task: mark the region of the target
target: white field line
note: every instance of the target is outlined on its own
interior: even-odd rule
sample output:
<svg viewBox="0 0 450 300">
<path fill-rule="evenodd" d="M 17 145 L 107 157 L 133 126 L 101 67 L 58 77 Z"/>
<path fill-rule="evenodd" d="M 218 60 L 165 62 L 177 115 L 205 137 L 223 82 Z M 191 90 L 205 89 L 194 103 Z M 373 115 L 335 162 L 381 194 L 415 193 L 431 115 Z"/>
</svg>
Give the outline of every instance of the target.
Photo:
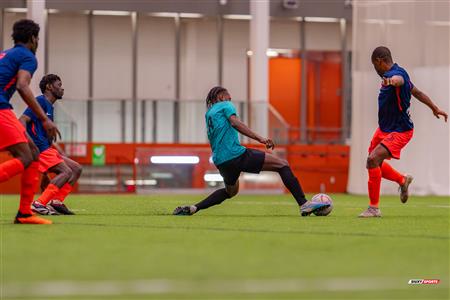
<svg viewBox="0 0 450 300">
<path fill-rule="evenodd" d="M 240 201 L 242 200 L 234 201 L 232 199 L 227 201 L 231 204 L 244 205 L 253 205 L 264 206 L 268 205 L 279 206 L 297 206 L 297 204 L 293 198 L 292 202 L 278 201 Z M 450 205 L 440 205 L 436 204 L 436 205 L 431 204 L 425 205 L 418 205 L 407 203 L 409 204 L 401 204 L 383 203 L 381 208 L 386 207 L 390 208 L 403 207 L 412 207 L 416 208 L 418 207 L 441 208 L 450 208 Z M 362 209 L 366 207 L 366 203 L 363 203 L 360 208 L 353 205 L 355 204 L 349 204 L 341 202 L 338 202 L 338 206 L 341 207 L 358 209 Z"/>
<path fill-rule="evenodd" d="M 21 298 L 36 297 L 45 298 L 69 296 L 109 296 L 132 295 L 172 294 L 256 294 L 318 292 L 349 291 L 392 290 L 411 288 L 408 284 L 409 278 L 328 278 L 326 279 L 256 279 L 234 280 L 172 280 L 166 279 L 119 281 L 49 281 L 28 284 L 12 283 L 6 283 L 3 287 L 3 296 L 7 298 Z M 441 287 L 448 285 L 444 282 Z"/>
<path fill-rule="evenodd" d="M 429 207 L 436 208 L 450 208 L 450 205 L 429 205 Z"/>
</svg>

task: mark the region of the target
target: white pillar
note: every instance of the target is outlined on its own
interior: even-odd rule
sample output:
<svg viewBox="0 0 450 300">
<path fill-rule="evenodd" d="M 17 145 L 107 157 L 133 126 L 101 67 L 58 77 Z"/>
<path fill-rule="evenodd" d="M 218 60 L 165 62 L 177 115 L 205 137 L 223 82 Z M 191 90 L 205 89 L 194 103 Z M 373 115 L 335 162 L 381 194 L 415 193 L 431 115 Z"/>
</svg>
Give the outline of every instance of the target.
<svg viewBox="0 0 450 300">
<path fill-rule="evenodd" d="M 38 68 L 34 74 L 31 86 L 35 94 L 39 94 L 41 93 L 38 86 L 40 81 L 44 74 L 45 65 L 46 27 L 46 0 L 27 0 L 27 18 L 30 19 L 39 24 L 40 28 L 39 37 L 39 45 L 36 53 L 36 57 L 38 62 Z"/>
<path fill-rule="evenodd" d="M 250 90 L 251 112 L 250 126 L 263 137 L 269 135 L 268 128 L 268 58 L 266 52 L 269 46 L 269 22 L 270 0 L 250 0 L 250 11 L 252 18 L 250 22 L 250 49 L 252 53 L 250 60 Z"/>
</svg>

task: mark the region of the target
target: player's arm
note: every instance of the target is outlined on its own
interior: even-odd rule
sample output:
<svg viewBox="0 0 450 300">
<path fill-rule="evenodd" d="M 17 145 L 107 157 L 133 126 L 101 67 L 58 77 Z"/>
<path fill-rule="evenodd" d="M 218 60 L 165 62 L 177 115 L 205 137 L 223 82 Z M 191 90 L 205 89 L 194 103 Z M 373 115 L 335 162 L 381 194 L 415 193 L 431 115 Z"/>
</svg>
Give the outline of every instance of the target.
<svg viewBox="0 0 450 300">
<path fill-rule="evenodd" d="M 19 118 L 20 123 L 25 127 L 23 128 L 27 128 L 28 123 L 31 122 L 31 118 L 28 116 L 24 114 Z"/>
<path fill-rule="evenodd" d="M 421 102 L 428 106 L 432 111 L 435 116 L 439 119 L 441 115 L 442 116 L 444 117 L 445 122 L 447 122 L 448 117 L 447 113 L 439 109 L 429 97 L 424 93 L 414 86 L 411 91 L 412 95 Z"/>
<path fill-rule="evenodd" d="M 30 87 L 31 78 L 31 74 L 27 71 L 23 70 L 19 70 L 17 77 L 17 81 L 16 88 L 20 95 L 24 101 L 36 115 L 42 123 L 44 128 L 47 132 L 47 134 L 51 140 L 56 140 L 57 134 L 60 138 L 60 133 L 58 129 L 54 123 L 49 119 L 35 98 L 32 91 Z"/>
<path fill-rule="evenodd" d="M 30 117 L 25 114 L 23 114 L 19 119 L 20 123 L 22 124 L 25 129 L 27 128 L 28 124 L 33 120 Z M 28 139 L 33 146 L 34 146 L 33 140 L 32 139 L 29 135 L 27 131 L 28 130 L 25 130 L 25 133 Z"/>
<path fill-rule="evenodd" d="M 25 131 L 25 135 L 27 136 L 31 150 L 38 155 L 39 154 L 39 150 L 35 144 L 34 144 L 33 140 L 28 133 L 27 130 L 26 130 Z M 26 129 L 28 124 L 29 123 L 32 121 L 30 117 L 24 114 L 19 118 L 20 123 L 24 126 L 25 129 Z"/>
<path fill-rule="evenodd" d="M 402 86 L 404 83 L 404 79 L 402 76 L 398 75 L 395 75 L 391 77 L 383 77 L 382 80 L 382 84 L 385 86 L 390 85 L 395 87 Z"/>
<path fill-rule="evenodd" d="M 264 138 L 254 132 L 241 121 L 239 119 L 236 115 L 232 115 L 228 118 L 232 126 L 239 132 L 244 135 L 265 145 L 267 149 L 274 149 L 275 146 L 273 141 L 272 140 L 268 138 Z"/>
</svg>

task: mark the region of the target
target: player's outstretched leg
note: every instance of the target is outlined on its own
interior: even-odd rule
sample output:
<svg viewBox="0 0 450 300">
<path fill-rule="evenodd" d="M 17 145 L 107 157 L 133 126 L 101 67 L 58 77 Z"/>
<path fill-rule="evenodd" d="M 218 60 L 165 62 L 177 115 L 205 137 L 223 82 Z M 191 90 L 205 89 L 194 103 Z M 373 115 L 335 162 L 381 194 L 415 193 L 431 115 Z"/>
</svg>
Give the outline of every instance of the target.
<svg viewBox="0 0 450 300">
<path fill-rule="evenodd" d="M 391 157 L 389 152 L 383 145 L 379 144 L 368 156 L 366 168 L 367 168 L 369 174 L 368 187 L 368 192 L 370 201 L 368 209 L 361 213 L 359 217 L 365 218 L 372 217 L 381 217 L 381 211 L 379 210 L 379 206 L 380 190 L 382 174 L 381 165 L 385 159 Z"/>
<path fill-rule="evenodd" d="M 403 175 L 401 174 L 391 166 L 391 165 L 384 161 L 381 165 L 382 177 L 388 180 L 393 181 L 399 184 L 400 198 L 400 199 L 402 203 L 406 203 L 408 199 L 409 195 L 408 189 L 414 178 L 410 175 Z"/>
<path fill-rule="evenodd" d="M 265 171 L 269 171 L 278 172 L 283 182 L 286 187 L 291 193 L 297 202 L 300 208 L 301 216 L 308 216 L 316 210 L 329 206 L 329 204 L 319 203 L 314 203 L 307 200 L 304 193 L 298 180 L 293 173 L 287 161 L 269 153 L 266 153 L 264 163 L 262 170 Z"/>
<path fill-rule="evenodd" d="M 173 215 L 192 215 L 199 211 L 199 210 L 203 210 L 208 208 L 212 206 L 220 204 L 227 199 L 234 197 L 238 193 L 239 189 L 239 181 L 235 181 L 237 182 L 233 185 L 228 185 L 226 184 L 224 188 L 217 190 L 211 194 L 205 199 L 198 203 L 194 205 L 177 207 L 173 212 Z"/>
</svg>

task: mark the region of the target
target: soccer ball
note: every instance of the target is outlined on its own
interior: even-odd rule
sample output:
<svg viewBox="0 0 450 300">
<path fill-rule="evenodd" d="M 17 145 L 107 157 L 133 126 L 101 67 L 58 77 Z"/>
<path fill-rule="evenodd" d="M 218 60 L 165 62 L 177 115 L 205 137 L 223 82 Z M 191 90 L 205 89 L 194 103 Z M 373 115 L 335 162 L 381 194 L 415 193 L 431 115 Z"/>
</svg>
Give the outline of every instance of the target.
<svg viewBox="0 0 450 300">
<path fill-rule="evenodd" d="M 325 194 L 320 193 L 322 194 L 317 194 L 312 197 L 311 201 L 314 202 L 325 203 L 331 205 L 328 207 L 322 208 L 315 211 L 314 212 L 315 215 L 320 216 L 326 216 L 331 213 L 331 212 L 333 208 L 333 203 L 331 197 Z"/>
</svg>

